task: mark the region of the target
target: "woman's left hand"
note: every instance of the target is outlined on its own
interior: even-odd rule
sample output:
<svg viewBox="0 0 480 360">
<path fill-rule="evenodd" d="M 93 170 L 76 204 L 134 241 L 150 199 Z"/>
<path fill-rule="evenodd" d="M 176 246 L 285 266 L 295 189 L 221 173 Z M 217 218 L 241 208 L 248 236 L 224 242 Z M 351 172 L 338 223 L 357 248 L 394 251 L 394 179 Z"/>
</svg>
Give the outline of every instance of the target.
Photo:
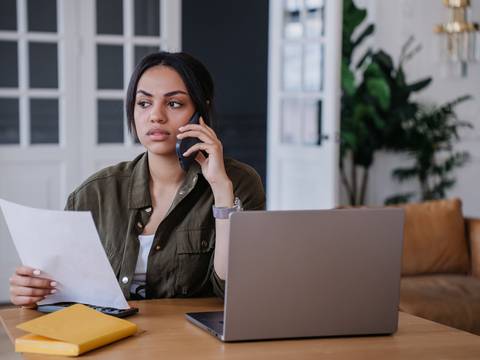
<svg viewBox="0 0 480 360">
<path fill-rule="evenodd" d="M 200 124 L 188 124 L 179 128 L 180 132 L 176 137 L 180 139 L 188 137 L 195 137 L 202 141 L 190 147 L 183 155 L 187 157 L 191 154 L 197 151 L 196 161 L 200 164 L 203 175 L 210 185 L 214 194 L 216 206 L 224 206 L 228 207 L 233 206 L 234 197 L 232 184 L 225 170 L 222 144 L 215 133 L 204 121 L 200 116 Z M 200 151 L 204 151 L 209 155 L 207 157 Z"/>
</svg>

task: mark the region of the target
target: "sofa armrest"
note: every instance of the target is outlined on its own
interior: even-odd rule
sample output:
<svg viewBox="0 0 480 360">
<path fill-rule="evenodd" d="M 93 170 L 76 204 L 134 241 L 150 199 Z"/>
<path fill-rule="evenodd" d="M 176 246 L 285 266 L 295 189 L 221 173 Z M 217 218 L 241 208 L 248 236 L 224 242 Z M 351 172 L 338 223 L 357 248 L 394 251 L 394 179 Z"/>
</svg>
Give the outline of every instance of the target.
<svg viewBox="0 0 480 360">
<path fill-rule="evenodd" d="M 465 218 L 466 228 L 466 235 L 469 242 L 470 247 L 471 267 L 471 271 L 473 276 L 480 278 L 480 218 Z"/>
</svg>

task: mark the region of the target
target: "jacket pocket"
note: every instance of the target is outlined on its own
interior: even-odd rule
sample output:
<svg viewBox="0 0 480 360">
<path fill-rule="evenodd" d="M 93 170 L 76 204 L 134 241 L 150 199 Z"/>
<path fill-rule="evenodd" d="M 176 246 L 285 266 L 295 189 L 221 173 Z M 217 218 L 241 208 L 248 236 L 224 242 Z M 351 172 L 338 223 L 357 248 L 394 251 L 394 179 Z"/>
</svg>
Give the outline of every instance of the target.
<svg viewBox="0 0 480 360">
<path fill-rule="evenodd" d="M 177 254 L 198 254 L 207 253 L 214 249 L 215 243 L 215 238 L 214 233 L 211 229 L 205 228 L 207 229 L 200 229 L 181 231 L 177 240 Z"/>
<path fill-rule="evenodd" d="M 215 245 L 215 232 L 207 228 L 208 229 L 188 230 L 180 232 L 176 241 L 177 247 L 177 260 L 178 268 L 176 280 L 176 290 L 177 296 L 184 297 L 189 297 L 202 294 L 208 285 L 213 263 L 213 252 Z"/>
</svg>

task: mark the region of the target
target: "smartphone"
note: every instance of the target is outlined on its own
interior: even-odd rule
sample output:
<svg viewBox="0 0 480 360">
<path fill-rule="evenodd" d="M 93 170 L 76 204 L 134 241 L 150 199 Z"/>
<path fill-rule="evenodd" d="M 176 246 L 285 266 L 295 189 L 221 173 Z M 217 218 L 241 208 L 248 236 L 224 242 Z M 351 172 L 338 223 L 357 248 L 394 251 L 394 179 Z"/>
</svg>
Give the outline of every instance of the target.
<svg viewBox="0 0 480 360">
<path fill-rule="evenodd" d="M 126 317 L 138 313 L 138 308 L 134 307 L 130 307 L 129 309 L 120 309 L 105 307 L 91 305 L 87 304 L 82 304 L 87 306 L 105 314 L 110 315 L 117 317 Z M 64 309 L 69 306 L 77 304 L 73 302 L 61 302 L 59 303 L 49 304 L 43 305 L 39 305 L 36 310 L 43 313 L 49 313 Z"/>
<path fill-rule="evenodd" d="M 197 138 L 190 137 L 188 138 L 178 139 L 176 143 L 176 153 L 180 163 L 180 165 L 185 172 L 187 172 L 191 165 L 195 160 L 196 154 L 197 156 L 198 151 L 195 152 L 186 157 L 182 155 L 192 146 L 202 141 Z M 188 124 L 199 124 L 200 115 L 196 111 L 190 120 L 189 120 Z"/>
</svg>

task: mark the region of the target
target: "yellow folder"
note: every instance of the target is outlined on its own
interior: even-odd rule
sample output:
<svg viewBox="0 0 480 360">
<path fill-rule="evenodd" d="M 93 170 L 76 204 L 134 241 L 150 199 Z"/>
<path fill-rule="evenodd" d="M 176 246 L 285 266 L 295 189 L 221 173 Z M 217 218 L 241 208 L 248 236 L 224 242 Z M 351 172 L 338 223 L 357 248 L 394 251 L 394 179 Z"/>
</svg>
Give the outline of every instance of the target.
<svg viewBox="0 0 480 360">
<path fill-rule="evenodd" d="M 134 334 L 137 330 L 137 325 L 129 321 L 101 313 L 84 305 L 78 304 L 66 308 L 17 325 L 18 328 L 31 333 L 15 339 L 15 352 L 21 352 L 77 356 L 88 351 Z"/>
</svg>

